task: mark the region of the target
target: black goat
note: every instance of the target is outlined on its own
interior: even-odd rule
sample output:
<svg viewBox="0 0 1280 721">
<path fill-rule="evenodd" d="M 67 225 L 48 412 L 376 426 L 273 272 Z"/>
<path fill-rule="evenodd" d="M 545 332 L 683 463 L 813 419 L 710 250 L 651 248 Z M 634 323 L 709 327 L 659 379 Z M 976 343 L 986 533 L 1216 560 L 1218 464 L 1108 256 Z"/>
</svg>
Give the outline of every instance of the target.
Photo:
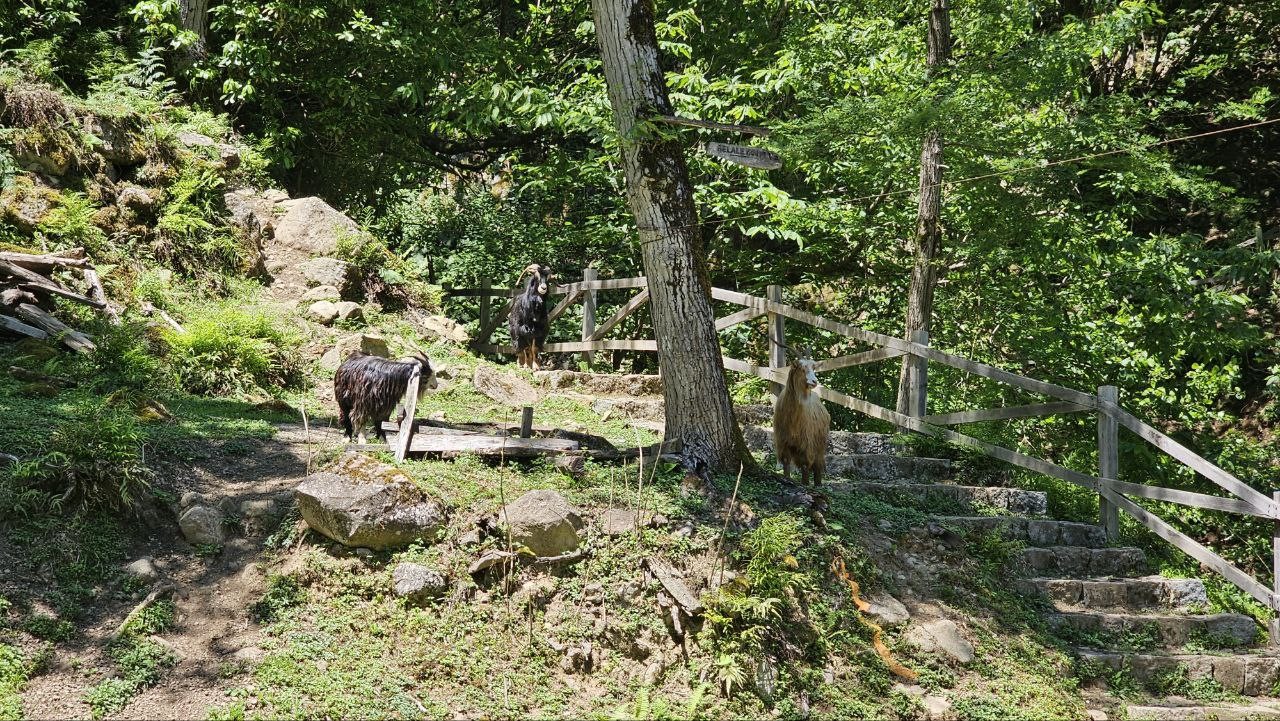
<svg viewBox="0 0 1280 721">
<path fill-rule="evenodd" d="M 551 268 L 534 263 L 528 266 L 521 274 L 521 279 L 526 273 L 531 276 L 522 292 L 513 297 L 509 320 L 510 339 L 516 348 L 518 365 L 539 370 L 538 356 L 545 343 L 549 325 L 548 318 L 547 297 L 551 275 Z"/>
<path fill-rule="evenodd" d="M 419 399 L 428 391 L 437 387 L 435 374 L 427 357 L 419 353 L 399 361 L 395 361 L 354 350 L 337 369 L 334 380 L 335 398 L 339 407 L 339 421 L 348 439 L 365 443 L 364 427 L 368 422 L 374 425 L 378 439 L 385 442 L 387 438 L 381 424 L 389 419 L 398 402 L 406 395 L 411 377 L 415 371 L 420 372 Z"/>
</svg>

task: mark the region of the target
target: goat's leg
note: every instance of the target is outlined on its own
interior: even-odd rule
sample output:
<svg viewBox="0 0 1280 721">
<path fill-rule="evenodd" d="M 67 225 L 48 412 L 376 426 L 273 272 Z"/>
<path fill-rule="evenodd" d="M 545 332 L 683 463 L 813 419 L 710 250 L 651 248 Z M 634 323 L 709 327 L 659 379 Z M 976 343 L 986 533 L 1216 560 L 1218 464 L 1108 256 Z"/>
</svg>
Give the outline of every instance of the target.
<svg viewBox="0 0 1280 721">
<path fill-rule="evenodd" d="M 530 365 L 534 371 L 540 370 L 539 355 L 540 349 L 536 343 L 530 347 L 531 362 Z"/>
<path fill-rule="evenodd" d="M 784 478 L 790 481 L 791 479 L 791 465 L 788 459 L 781 459 L 783 471 Z"/>
</svg>

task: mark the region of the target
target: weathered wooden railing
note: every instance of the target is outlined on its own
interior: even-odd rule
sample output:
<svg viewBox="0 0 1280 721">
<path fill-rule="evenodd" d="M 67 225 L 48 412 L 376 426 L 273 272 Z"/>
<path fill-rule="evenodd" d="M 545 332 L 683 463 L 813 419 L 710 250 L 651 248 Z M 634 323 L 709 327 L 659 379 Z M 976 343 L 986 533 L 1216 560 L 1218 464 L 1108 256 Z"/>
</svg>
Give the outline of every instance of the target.
<svg viewBox="0 0 1280 721">
<path fill-rule="evenodd" d="M 1092 394 L 1030 378 L 931 347 L 924 333 L 909 341 L 825 318 L 781 302 L 781 288 L 769 285 L 765 298 L 713 287 L 711 298 L 743 308 L 716 321 L 717 331 L 766 315 L 770 345 L 767 367 L 725 356 L 724 368 L 759 377 L 777 384 L 785 381 L 785 323 L 787 319 L 874 346 L 871 350 L 818 361 L 818 373 L 906 356 L 921 359 L 909 379 L 907 414 L 889 409 L 822 385 L 817 392 L 826 400 L 902 428 L 946 440 L 1006 462 L 1087 488 L 1099 494 L 1100 522 L 1110 540 L 1118 537 L 1120 510 L 1273 610 L 1280 611 L 1280 492 L 1267 496 L 1121 408 L 1115 386 L 1103 385 Z M 1097 475 L 1083 473 L 951 430 L 946 426 L 1082 412 L 1097 413 L 1099 469 Z M 1134 497 L 1274 520 L 1277 528 L 1273 540 L 1274 587 L 1268 587 L 1129 498 Z M 584 304 L 581 341 L 548 343 L 544 351 L 555 353 L 615 350 L 657 351 L 657 340 L 616 340 L 603 337 L 649 299 L 645 277 L 597 280 L 591 270 L 582 281 L 553 287 L 551 294 L 566 297 L 549 313 L 553 320 L 580 299 Z M 970 410 L 934 415 L 927 415 L 927 364 L 933 362 L 1052 399 L 1047 402 L 999 408 Z M 1231 495 L 1217 496 L 1119 480 L 1118 432 L 1121 426 Z M 493 289 L 486 283 L 481 288 L 448 290 L 445 296 L 481 298 L 480 332 L 473 347 L 479 352 L 514 353 L 512 346 L 488 343 L 491 335 L 507 315 L 510 303 L 490 314 L 491 297 L 510 297 L 514 291 Z M 638 288 L 638 292 L 601 324 L 594 323 L 597 292 Z M 1280 624 L 1273 622 L 1272 637 L 1280 639 Z"/>
</svg>

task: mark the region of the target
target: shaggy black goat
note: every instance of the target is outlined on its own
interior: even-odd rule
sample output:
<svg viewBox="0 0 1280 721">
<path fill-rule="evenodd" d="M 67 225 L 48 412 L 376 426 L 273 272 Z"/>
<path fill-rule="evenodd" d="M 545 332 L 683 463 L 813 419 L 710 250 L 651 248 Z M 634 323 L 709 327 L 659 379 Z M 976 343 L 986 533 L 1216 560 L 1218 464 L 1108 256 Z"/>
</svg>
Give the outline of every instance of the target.
<svg viewBox="0 0 1280 721">
<path fill-rule="evenodd" d="M 531 277 L 522 292 L 513 297 L 509 320 L 510 337 L 516 348 L 518 364 L 535 370 L 539 369 L 538 355 L 545 344 L 549 324 L 548 320 L 547 297 L 551 275 L 551 268 L 535 264 L 528 265 L 521 275 L 521 279 L 528 273 Z"/>
<path fill-rule="evenodd" d="M 348 439 L 365 443 L 364 427 L 368 422 L 374 425 L 378 439 L 385 442 L 387 438 L 381 424 L 389 419 L 398 402 L 406 395 L 411 377 L 416 370 L 420 373 L 419 399 L 429 390 L 437 387 L 435 374 L 427 357 L 419 353 L 399 361 L 395 361 L 354 350 L 337 370 L 334 379 L 335 398 L 339 407 L 339 421 Z"/>
</svg>

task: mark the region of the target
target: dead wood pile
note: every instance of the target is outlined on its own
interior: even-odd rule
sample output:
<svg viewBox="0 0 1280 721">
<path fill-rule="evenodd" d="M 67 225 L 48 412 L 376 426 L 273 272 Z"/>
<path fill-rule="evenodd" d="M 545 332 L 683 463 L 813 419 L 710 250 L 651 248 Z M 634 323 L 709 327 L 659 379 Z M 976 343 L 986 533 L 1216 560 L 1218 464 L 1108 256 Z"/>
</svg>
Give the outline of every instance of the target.
<svg viewBox="0 0 1280 721">
<path fill-rule="evenodd" d="M 0 331 L 40 339 L 51 338 L 82 354 L 96 350 L 91 337 L 68 326 L 50 313 L 57 298 L 69 300 L 89 306 L 105 316 L 113 324 L 120 324 L 119 309 L 108 300 L 97 272 L 81 247 L 44 254 L 34 254 L 0 251 Z"/>
</svg>

